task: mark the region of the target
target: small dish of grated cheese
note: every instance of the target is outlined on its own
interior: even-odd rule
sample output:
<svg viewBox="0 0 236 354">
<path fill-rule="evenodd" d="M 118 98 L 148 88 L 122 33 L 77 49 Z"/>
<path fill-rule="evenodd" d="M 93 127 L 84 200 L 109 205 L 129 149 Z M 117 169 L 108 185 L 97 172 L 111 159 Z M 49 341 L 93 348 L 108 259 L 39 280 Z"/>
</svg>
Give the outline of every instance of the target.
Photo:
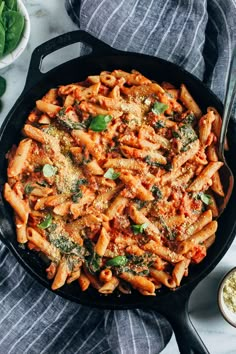
<svg viewBox="0 0 236 354">
<path fill-rule="evenodd" d="M 218 302 L 219 308 L 223 316 L 232 326 L 236 327 L 236 267 L 235 267 L 227 273 L 221 282 L 219 287 L 218 294 Z"/>
</svg>

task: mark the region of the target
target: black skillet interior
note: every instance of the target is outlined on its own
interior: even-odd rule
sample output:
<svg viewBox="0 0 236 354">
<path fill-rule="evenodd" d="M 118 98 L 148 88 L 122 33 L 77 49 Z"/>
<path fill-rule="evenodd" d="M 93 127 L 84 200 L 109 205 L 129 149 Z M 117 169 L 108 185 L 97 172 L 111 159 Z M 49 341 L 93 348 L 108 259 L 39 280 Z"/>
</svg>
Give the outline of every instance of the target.
<svg viewBox="0 0 236 354">
<path fill-rule="evenodd" d="M 19 141 L 21 129 L 28 114 L 35 105 L 35 101 L 43 96 L 47 90 L 61 84 L 66 84 L 82 80 L 88 75 L 98 74 L 102 70 L 122 69 L 128 71 L 135 69 L 157 82 L 168 81 L 178 86 L 182 83 L 186 84 L 193 96 L 200 105 L 203 111 L 209 106 L 214 106 L 222 113 L 222 105 L 215 95 L 210 91 L 197 79 L 177 66 L 161 59 L 139 54 L 116 51 L 85 33 L 81 31 L 76 31 L 58 37 L 37 48 L 33 53 L 25 89 L 6 118 L 0 132 L 0 150 L 1 188 L 6 180 L 6 164 L 5 155 L 11 146 Z M 189 276 L 183 281 L 183 285 L 175 291 L 161 290 L 157 297 L 144 297 L 136 293 L 128 296 L 120 295 L 102 296 L 92 289 L 82 294 L 76 282 L 57 291 L 58 294 L 70 300 L 90 306 L 94 306 L 102 308 L 119 309 L 141 307 L 152 307 L 165 314 L 170 318 L 169 310 L 175 306 L 187 309 L 187 299 L 195 286 L 202 279 L 214 268 L 226 252 L 233 240 L 236 227 L 236 217 L 233 202 L 236 196 L 236 191 L 234 187 L 232 197 L 226 209 L 220 218 L 216 241 L 209 251 L 207 256 L 197 267 L 192 267 Z M 31 274 L 37 280 L 46 287 L 50 289 L 50 284 L 45 275 L 45 260 L 39 257 L 37 253 L 23 249 L 17 244 L 12 217 L 12 212 L 9 206 L 0 198 L 0 215 L 1 219 L 0 232 L 1 239 L 14 254 L 18 260 Z M 74 59 L 59 66 L 45 74 L 40 73 L 40 64 L 43 57 L 59 48 L 75 42 L 81 42 L 89 44 L 94 50 L 91 55 Z M 232 153 L 236 150 L 236 131 L 232 134 L 235 128 L 232 123 L 229 130 L 230 134 L 230 151 L 226 156 L 235 176 L 236 172 L 236 162 Z"/>
</svg>

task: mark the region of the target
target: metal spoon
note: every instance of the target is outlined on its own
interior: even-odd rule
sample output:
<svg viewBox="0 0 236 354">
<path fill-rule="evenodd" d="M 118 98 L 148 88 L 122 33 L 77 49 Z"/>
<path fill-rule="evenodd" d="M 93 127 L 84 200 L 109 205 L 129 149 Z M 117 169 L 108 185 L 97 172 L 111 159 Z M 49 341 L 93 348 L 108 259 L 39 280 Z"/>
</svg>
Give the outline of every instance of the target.
<svg viewBox="0 0 236 354">
<path fill-rule="evenodd" d="M 221 214 L 226 206 L 228 202 L 232 192 L 234 183 L 234 178 L 233 174 L 226 161 L 224 154 L 224 146 L 228 125 L 233 107 L 236 95 L 236 48 L 235 46 L 233 53 L 227 79 L 227 84 L 225 100 L 224 105 L 224 109 L 222 119 L 222 125 L 219 140 L 218 152 L 219 158 L 225 164 L 221 167 L 220 172 L 225 189 L 226 193 L 223 201 L 219 209 L 219 214 Z"/>
</svg>

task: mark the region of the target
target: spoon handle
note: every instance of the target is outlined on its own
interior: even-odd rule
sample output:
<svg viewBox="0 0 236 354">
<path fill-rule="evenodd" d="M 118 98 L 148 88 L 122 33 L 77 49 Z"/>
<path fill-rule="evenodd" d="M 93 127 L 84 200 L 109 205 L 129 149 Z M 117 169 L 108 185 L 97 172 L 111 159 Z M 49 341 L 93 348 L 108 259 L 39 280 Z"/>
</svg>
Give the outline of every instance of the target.
<svg viewBox="0 0 236 354">
<path fill-rule="evenodd" d="M 222 120 L 222 124 L 221 131 L 219 139 L 219 155 L 223 157 L 224 143 L 226 136 L 229 121 L 233 107 L 234 102 L 236 95 L 236 48 L 235 46 L 233 53 L 227 79 L 227 84 L 225 100 L 224 105 L 224 110 Z"/>
</svg>

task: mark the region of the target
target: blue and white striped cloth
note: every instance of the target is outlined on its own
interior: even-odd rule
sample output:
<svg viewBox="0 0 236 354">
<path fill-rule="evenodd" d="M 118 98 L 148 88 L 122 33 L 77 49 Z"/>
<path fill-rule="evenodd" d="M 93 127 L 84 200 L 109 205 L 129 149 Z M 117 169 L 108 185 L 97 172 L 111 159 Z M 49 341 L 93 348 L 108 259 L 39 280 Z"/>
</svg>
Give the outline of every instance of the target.
<svg viewBox="0 0 236 354">
<path fill-rule="evenodd" d="M 4 245 L 0 243 L 0 354 L 73 354 L 100 354 L 104 353 L 117 354 L 158 354 L 169 341 L 172 331 L 167 321 L 160 315 L 152 311 L 131 310 L 127 311 L 104 311 L 87 308 L 63 299 L 45 289 L 31 278 L 17 262 Z M 236 42 L 236 0 L 119 0 L 66 0 L 66 9 L 73 20 L 83 29 L 118 49 L 144 53 L 165 58 L 182 66 L 207 83 L 218 96 L 223 100 L 225 92 L 225 80 L 233 48 Z"/>
</svg>

